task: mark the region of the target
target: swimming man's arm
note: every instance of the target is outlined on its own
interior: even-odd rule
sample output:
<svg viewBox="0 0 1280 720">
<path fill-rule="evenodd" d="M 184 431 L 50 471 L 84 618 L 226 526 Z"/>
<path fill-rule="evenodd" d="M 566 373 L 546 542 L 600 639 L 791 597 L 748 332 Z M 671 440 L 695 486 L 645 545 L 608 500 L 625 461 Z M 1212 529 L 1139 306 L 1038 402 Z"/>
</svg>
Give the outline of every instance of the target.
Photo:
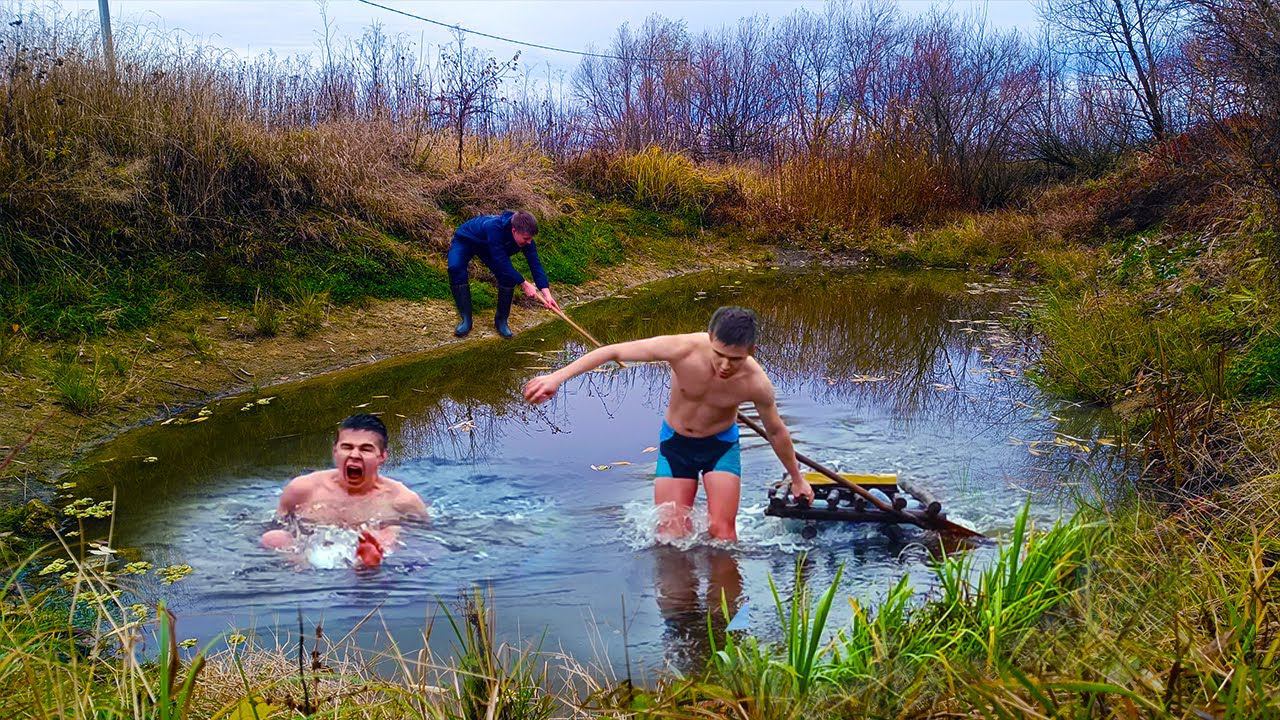
<svg viewBox="0 0 1280 720">
<path fill-rule="evenodd" d="M 311 491 L 309 476 L 299 476 L 290 481 L 282 492 L 277 510 L 277 517 L 282 518 L 293 515 L 306 503 Z"/>
<path fill-rule="evenodd" d="M 792 495 L 798 498 L 803 496 L 812 501 L 814 492 L 800 470 L 789 431 L 778 411 L 774 389 L 766 380 L 766 384 L 754 400 L 754 404 L 766 430 L 767 438 L 775 453 L 784 466 L 791 478 Z"/>
<path fill-rule="evenodd" d="M 403 488 L 394 505 L 396 510 L 402 517 L 414 519 L 425 520 L 429 519 L 429 514 L 428 509 L 425 503 L 417 493 L 407 488 Z"/>
<path fill-rule="evenodd" d="M 549 400 L 564 382 L 612 361 L 648 362 L 653 361 L 672 361 L 687 353 L 692 341 L 688 335 L 668 335 L 608 345 L 592 350 L 568 365 L 552 373 L 535 377 L 524 386 L 524 398 L 530 402 L 536 404 Z"/>
</svg>

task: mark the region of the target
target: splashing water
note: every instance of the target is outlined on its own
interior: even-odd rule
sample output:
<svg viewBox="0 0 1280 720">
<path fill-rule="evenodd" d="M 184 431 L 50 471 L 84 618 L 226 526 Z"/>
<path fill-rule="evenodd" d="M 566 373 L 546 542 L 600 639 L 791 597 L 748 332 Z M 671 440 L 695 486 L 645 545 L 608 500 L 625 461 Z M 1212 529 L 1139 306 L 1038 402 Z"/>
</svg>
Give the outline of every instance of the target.
<svg viewBox="0 0 1280 720">
<path fill-rule="evenodd" d="M 623 506 L 622 522 L 619 531 L 619 540 L 632 550 L 639 551 L 662 545 L 669 545 L 681 550 L 688 550 L 702 546 L 743 550 L 772 550 L 794 554 L 811 547 L 784 519 L 764 516 L 764 505 L 742 507 L 737 518 L 737 542 L 729 542 L 711 538 L 708 532 L 709 523 L 705 502 L 699 498 L 692 510 L 692 532 L 683 537 L 671 539 L 659 539 L 657 529 L 663 514 L 674 508 L 673 502 L 659 506 L 643 501 L 632 501 Z"/>
</svg>

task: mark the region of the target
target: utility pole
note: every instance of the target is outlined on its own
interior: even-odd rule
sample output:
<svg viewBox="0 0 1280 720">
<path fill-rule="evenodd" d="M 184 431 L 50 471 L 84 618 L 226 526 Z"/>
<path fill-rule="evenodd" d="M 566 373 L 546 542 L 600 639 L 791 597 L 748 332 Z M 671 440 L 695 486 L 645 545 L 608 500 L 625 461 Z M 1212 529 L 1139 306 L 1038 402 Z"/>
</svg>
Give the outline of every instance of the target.
<svg viewBox="0 0 1280 720">
<path fill-rule="evenodd" d="M 104 58 L 110 79 L 114 81 L 116 76 L 114 51 L 110 20 L 110 16 L 108 0 L 98 0 Z"/>
</svg>

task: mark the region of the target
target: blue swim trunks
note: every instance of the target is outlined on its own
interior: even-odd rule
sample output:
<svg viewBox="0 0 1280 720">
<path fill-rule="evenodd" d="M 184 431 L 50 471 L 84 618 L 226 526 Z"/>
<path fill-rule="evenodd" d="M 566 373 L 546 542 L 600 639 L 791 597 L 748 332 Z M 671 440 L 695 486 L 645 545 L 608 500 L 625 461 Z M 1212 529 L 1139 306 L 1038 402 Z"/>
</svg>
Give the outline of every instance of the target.
<svg viewBox="0 0 1280 720">
<path fill-rule="evenodd" d="M 699 479 L 701 473 L 713 471 L 730 473 L 741 477 L 741 468 L 739 437 L 739 429 L 736 423 L 729 428 L 713 436 L 702 438 L 694 438 L 679 434 L 664 420 L 660 433 L 659 456 L 655 476 L 689 479 Z"/>
</svg>

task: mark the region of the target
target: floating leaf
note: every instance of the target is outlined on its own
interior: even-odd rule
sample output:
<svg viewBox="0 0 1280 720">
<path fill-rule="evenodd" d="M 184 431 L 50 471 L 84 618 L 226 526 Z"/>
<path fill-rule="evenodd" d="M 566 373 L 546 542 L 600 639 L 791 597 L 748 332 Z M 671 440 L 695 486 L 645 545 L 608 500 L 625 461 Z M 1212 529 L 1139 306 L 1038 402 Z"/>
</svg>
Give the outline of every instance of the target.
<svg viewBox="0 0 1280 720">
<path fill-rule="evenodd" d="M 109 557 L 117 553 L 115 550 L 106 545 L 94 543 L 91 547 L 90 554 L 101 557 Z"/>
<path fill-rule="evenodd" d="M 69 564 L 67 560 L 63 559 L 56 559 L 39 571 L 39 575 L 48 575 L 54 573 L 59 573 L 68 568 Z"/>
<path fill-rule="evenodd" d="M 594 465 L 590 465 L 590 468 L 595 471 L 604 471 L 609 469 L 611 467 L 608 465 L 596 465 L 592 464 Z"/>
<path fill-rule="evenodd" d="M 645 448 L 642 452 L 645 453 L 649 453 L 657 451 L 658 447 L 650 446 Z"/>
<path fill-rule="evenodd" d="M 624 461 L 616 461 L 610 464 L 616 466 L 628 466 L 633 464 L 629 461 L 622 460 Z"/>
</svg>

